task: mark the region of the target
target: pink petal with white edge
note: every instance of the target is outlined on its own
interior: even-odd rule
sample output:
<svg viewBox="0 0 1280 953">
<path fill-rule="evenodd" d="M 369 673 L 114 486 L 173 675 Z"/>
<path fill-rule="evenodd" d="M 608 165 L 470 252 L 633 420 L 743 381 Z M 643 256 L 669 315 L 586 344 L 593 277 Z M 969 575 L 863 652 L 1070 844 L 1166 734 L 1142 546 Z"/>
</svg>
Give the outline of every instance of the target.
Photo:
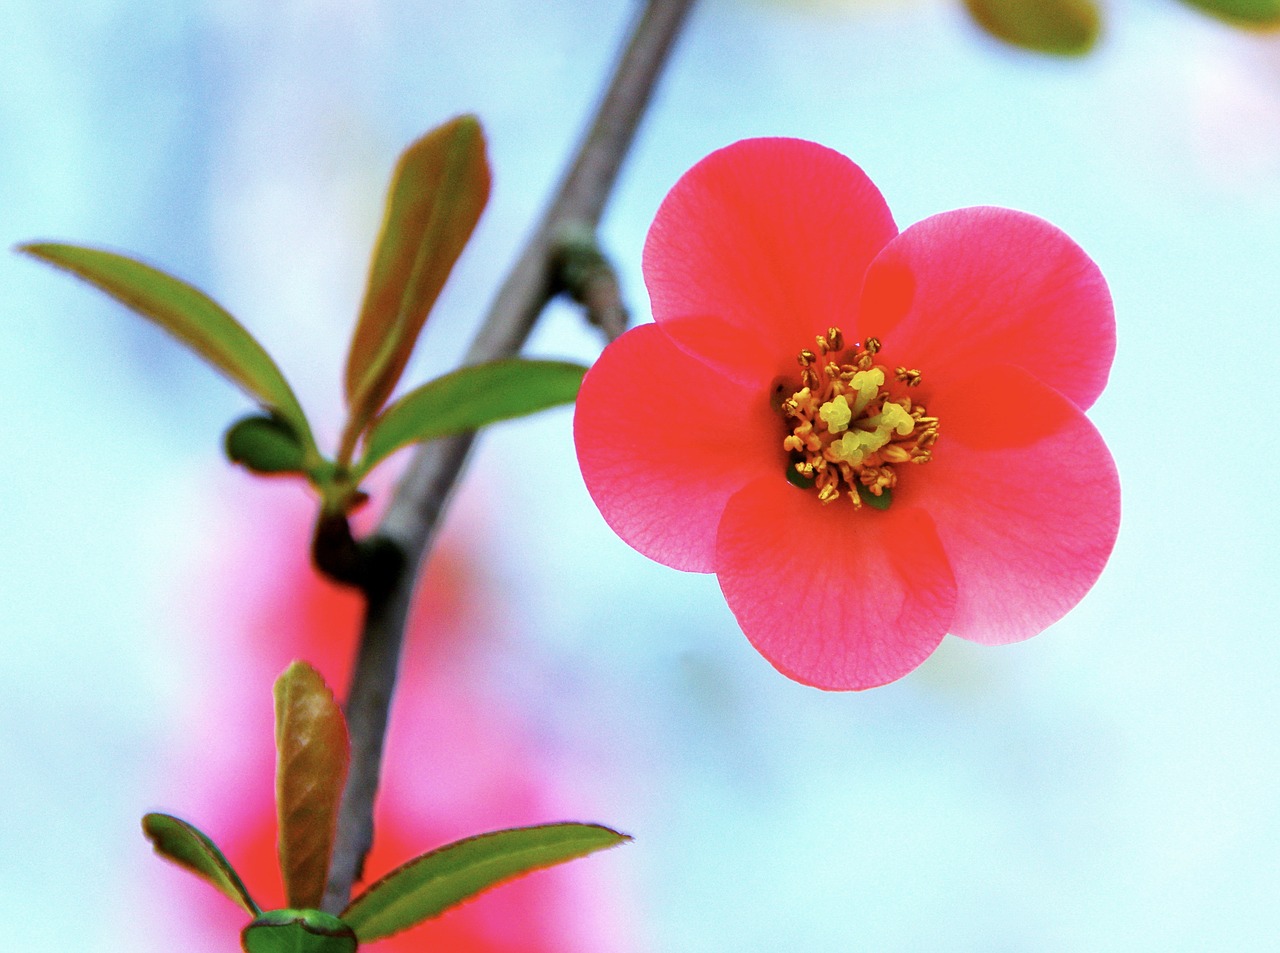
<svg viewBox="0 0 1280 953">
<path fill-rule="evenodd" d="M 1017 367 L 992 368 L 934 401 L 943 432 L 932 461 L 922 468 L 920 493 L 911 496 L 931 513 L 956 578 L 958 595 L 951 633 L 983 644 L 1003 644 L 1032 637 L 1062 617 L 1081 600 L 1098 578 L 1116 541 L 1120 515 L 1120 488 L 1114 461 L 1097 430 L 1076 406 Z M 1052 422 L 1052 430 L 1027 442 L 1033 435 L 1014 417 L 1014 429 L 1023 439 L 1003 444 L 989 435 L 999 428 L 1001 405 L 1038 408 L 1038 416 Z"/>
<path fill-rule="evenodd" d="M 609 526 L 627 543 L 656 562 L 684 571 L 709 572 L 714 569 L 716 529 L 725 505 L 734 492 L 763 472 L 781 472 L 783 452 L 777 419 L 769 407 L 767 390 L 747 389 L 717 375 L 705 365 L 675 347 L 655 324 L 631 329 L 607 347 L 585 377 L 576 406 L 574 428 L 577 453 L 586 487 Z"/>
<path fill-rule="evenodd" d="M 782 361 L 792 361 L 801 348 L 813 346 L 812 337 L 834 325 L 849 331 L 856 317 L 864 275 L 870 262 L 898 231 L 879 191 L 851 160 L 830 149 L 801 139 L 746 139 L 712 153 L 687 172 L 668 193 L 647 236 L 643 259 L 644 273 L 657 323 L 698 315 L 714 316 L 752 338 Z"/>
<path fill-rule="evenodd" d="M 1115 351 L 1115 321 L 1109 290 L 1095 262 L 1061 230 L 1037 217 L 1008 209 L 979 207 L 935 215 L 909 228 L 886 246 L 868 273 L 858 334 L 881 337 L 891 358 L 923 371 L 926 383 L 943 384 L 970 374 L 974 368 L 996 363 L 1017 364 L 1086 410 L 1105 386 Z"/>
<path fill-rule="evenodd" d="M 780 473 L 750 483 L 728 502 L 718 535 L 716 572 L 725 598 L 748 639 L 780 672 L 797 681 L 827 690 L 861 690 L 891 682 L 913 670 L 935 650 L 951 622 L 956 596 L 955 581 L 929 516 L 921 510 L 895 506 L 886 511 L 857 510 L 845 499 L 823 506 L 813 492 L 791 487 Z"/>
</svg>

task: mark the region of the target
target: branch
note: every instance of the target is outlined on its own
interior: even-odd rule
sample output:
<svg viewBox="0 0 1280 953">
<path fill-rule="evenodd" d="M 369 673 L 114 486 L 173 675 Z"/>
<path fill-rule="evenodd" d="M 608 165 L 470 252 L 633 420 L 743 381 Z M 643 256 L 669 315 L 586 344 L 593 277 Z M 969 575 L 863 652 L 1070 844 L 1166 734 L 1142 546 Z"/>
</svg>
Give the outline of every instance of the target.
<svg viewBox="0 0 1280 953">
<path fill-rule="evenodd" d="M 365 622 L 346 707 L 352 749 L 350 770 L 339 816 L 336 843 L 322 909 L 336 914 L 345 907 L 372 840 L 372 812 L 378 784 L 384 736 L 415 581 L 474 440 L 474 433 L 423 444 L 396 488 L 387 511 L 371 540 L 400 554 L 400 559 L 386 559 L 389 577 L 362 584 L 367 600 Z M 567 229 L 595 229 L 658 78 L 694 0 L 647 0 L 585 137 L 554 198 L 500 290 L 465 359 L 468 364 L 516 355 L 548 302 L 560 288 L 555 271 L 558 237 Z"/>
</svg>

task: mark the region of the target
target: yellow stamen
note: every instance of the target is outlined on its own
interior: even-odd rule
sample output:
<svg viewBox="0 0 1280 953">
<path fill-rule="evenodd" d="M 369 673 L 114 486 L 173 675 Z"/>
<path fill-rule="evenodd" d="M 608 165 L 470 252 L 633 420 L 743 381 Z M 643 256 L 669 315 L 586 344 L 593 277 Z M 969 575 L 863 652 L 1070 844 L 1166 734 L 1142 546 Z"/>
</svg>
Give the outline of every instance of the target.
<svg viewBox="0 0 1280 953">
<path fill-rule="evenodd" d="M 837 327 L 815 338 L 816 352 L 805 348 L 799 355 L 801 386 L 787 395 L 788 386 L 780 386 L 774 405 L 785 419 L 788 430 L 782 442 L 796 473 L 815 487 L 819 500 L 827 504 L 845 495 L 855 507 L 862 507 L 861 491 L 878 498 L 898 484 L 897 465 L 928 463 L 938 436 L 938 418 L 929 416 L 924 405 L 901 392 L 920 385 L 921 371 L 898 366 L 891 370 L 875 362 L 882 343 L 874 337 L 845 349 L 843 335 Z"/>
</svg>

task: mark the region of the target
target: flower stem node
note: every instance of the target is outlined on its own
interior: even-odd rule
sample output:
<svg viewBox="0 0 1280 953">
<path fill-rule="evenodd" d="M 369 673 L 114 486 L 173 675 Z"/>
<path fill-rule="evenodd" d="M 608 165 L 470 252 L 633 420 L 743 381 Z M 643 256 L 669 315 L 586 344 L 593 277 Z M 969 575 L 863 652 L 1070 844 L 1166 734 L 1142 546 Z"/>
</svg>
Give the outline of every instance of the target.
<svg viewBox="0 0 1280 953">
<path fill-rule="evenodd" d="M 938 434 L 938 418 L 928 416 L 925 406 L 896 391 L 921 384 L 921 371 L 898 366 L 892 373 L 874 361 L 883 344 L 875 337 L 844 349 L 845 335 L 836 327 L 815 338 L 816 352 L 805 348 L 798 355 L 802 385 L 777 404 L 787 430 L 782 445 L 789 455 L 788 478 L 795 486 L 814 489 L 824 505 L 845 496 L 857 509 L 870 497 L 875 498 L 875 510 L 888 508 L 889 490 L 898 484 L 897 464 L 929 462 Z M 825 359 L 821 376 L 811 369 Z"/>
<path fill-rule="evenodd" d="M 337 917 L 318 910 L 281 909 L 263 913 L 242 932 L 242 946 L 247 953 L 356 953 L 358 942 L 353 929 Z"/>
</svg>

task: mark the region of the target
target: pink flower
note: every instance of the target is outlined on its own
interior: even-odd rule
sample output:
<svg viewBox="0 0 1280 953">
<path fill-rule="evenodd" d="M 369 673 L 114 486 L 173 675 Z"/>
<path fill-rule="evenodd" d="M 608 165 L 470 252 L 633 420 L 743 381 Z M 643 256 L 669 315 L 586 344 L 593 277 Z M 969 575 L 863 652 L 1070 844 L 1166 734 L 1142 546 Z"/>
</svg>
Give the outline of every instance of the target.
<svg viewBox="0 0 1280 953">
<path fill-rule="evenodd" d="M 947 632 L 988 645 L 1027 639 L 1063 616 L 1093 585 L 1111 552 L 1120 519 L 1115 463 L 1084 413 L 1104 387 L 1113 358 L 1116 332 L 1108 288 L 1094 262 L 1059 229 L 1031 215 L 999 208 L 969 208 L 933 216 L 899 233 L 881 194 L 857 166 L 831 149 L 795 139 L 741 141 L 711 154 L 682 177 L 662 203 L 646 241 L 643 265 L 656 323 L 633 329 L 607 347 L 584 381 L 574 422 L 577 451 L 586 486 L 608 524 L 637 551 L 676 570 L 715 572 L 727 602 L 750 641 L 780 672 L 825 689 L 864 689 L 898 679 L 927 659 Z"/>
</svg>

